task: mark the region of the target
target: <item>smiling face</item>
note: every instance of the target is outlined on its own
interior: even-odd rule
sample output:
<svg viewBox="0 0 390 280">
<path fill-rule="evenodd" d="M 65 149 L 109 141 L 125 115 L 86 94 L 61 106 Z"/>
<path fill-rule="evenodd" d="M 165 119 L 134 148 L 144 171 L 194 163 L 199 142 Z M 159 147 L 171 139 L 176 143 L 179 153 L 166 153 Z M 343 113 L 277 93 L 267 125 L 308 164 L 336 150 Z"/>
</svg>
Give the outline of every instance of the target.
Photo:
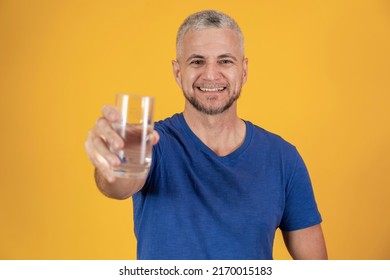
<svg viewBox="0 0 390 280">
<path fill-rule="evenodd" d="M 232 29 L 212 28 L 208 28 L 188 32 L 184 37 L 180 54 L 177 61 L 173 61 L 173 69 L 176 81 L 184 93 L 186 100 L 186 107 L 190 106 L 203 113 L 210 115 L 220 114 L 230 108 L 240 96 L 241 89 L 247 78 L 247 58 L 245 60 L 238 36 Z"/>
</svg>

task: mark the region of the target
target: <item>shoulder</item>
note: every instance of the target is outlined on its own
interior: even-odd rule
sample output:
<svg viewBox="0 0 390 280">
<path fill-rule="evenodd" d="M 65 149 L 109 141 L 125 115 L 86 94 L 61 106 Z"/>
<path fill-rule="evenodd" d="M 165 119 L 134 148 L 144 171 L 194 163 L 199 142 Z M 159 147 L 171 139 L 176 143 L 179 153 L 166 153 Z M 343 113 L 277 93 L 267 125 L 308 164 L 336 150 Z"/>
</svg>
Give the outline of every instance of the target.
<svg viewBox="0 0 390 280">
<path fill-rule="evenodd" d="M 162 120 L 155 122 L 154 127 L 157 131 L 161 131 L 163 132 L 168 130 L 175 129 L 180 125 L 180 119 L 182 115 L 178 113 L 176 114 L 175 114 Z"/>
<path fill-rule="evenodd" d="M 297 149 L 296 148 L 293 144 L 286 140 L 281 136 L 275 133 L 269 131 L 263 128 L 248 121 L 246 121 L 248 127 L 251 127 L 252 133 L 252 138 L 254 142 L 262 146 L 273 150 L 277 150 L 285 152 L 289 152 L 296 153 Z"/>
<path fill-rule="evenodd" d="M 158 121 L 154 123 L 154 130 L 156 130 L 159 135 L 159 141 L 155 147 L 155 148 L 160 149 L 168 149 L 167 145 L 170 146 L 174 146 L 177 142 L 181 142 L 183 138 L 185 138 L 183 126 L 183 117 L 181 113 L 178 113 L 173 115 L 162 120 Z"/>
</svg>

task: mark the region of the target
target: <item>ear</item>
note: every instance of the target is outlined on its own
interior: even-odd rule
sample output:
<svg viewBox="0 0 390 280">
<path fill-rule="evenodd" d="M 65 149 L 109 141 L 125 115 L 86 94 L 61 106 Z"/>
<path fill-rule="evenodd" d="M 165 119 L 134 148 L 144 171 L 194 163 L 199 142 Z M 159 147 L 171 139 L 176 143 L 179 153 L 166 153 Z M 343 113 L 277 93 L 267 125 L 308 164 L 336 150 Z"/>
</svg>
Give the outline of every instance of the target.
<svg viewBox="0 0 390 280">
<path fill-rule="evenodd" d="M 248 58 L 244 58 L 242 64 L 242 85 L 244 85 L 246 83 L 248 74 Z"/>
<path fill-rule="evenodd" d="M 180 86 L 178 87 L 182 88 L 181 81 L 181 75 L 180 66 L 178 61 L 172 60 L 172 66 L 174 77 L 176 81 L 176 83 Z"/>
</svg>

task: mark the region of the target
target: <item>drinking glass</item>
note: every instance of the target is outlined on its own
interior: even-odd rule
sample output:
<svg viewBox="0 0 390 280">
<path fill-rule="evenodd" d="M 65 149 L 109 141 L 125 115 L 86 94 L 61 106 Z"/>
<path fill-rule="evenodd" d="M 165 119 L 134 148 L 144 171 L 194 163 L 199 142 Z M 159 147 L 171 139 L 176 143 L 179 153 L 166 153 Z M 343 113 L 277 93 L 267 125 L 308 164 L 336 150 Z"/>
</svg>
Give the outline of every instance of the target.
<svg viewBox="0 0 390 280">
<path fill-rule="evenodd" d="M 150 168 L 152 153 L 153 114 L 154 102 L 154 97 L 131 94 L 116 94 L 116 106 L 120 114 L 120 121 L 112 124 L 113 128 L 124 141 L 124 146 L 122 150 L 118 151 L 111 150 L 119 157 L 121 164 L 117 167 L 113 168 L 114 176 L 124 178 L 146 176 Z"/>
</svg>

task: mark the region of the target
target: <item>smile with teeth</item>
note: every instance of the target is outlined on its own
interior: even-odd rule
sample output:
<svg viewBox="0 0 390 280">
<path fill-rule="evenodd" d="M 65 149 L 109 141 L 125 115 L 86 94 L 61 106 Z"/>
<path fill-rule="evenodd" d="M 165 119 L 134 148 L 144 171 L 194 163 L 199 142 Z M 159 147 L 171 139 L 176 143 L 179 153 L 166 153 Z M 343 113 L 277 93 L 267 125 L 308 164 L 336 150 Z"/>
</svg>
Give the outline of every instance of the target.
<svg viewBox="0 0 390 280">
<path fill-rule="evenodd" d="M 222 91 L 227 87 L 217 87 L 213 88 L 199 87 L 197 88 L 201 90 L 201 91 L 208 92 L 213 92 Z"/>
</svg>

